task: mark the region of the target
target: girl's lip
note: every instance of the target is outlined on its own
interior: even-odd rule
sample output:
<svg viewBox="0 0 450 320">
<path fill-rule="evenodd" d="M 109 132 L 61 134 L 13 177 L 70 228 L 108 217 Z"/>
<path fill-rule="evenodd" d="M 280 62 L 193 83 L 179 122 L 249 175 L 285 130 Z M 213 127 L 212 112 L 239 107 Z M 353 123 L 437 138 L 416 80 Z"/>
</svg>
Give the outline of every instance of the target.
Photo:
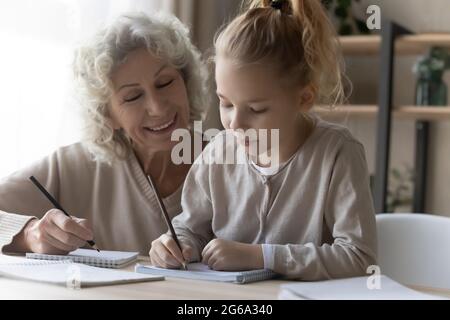
<svg viewBox="0 0 450 320">
<path fill-rule="evenodd" d="M 258 141 L 259 140 L 249 140 L 248 136 L 246 139 L 245 137 L 244 143 L 246 147 L 249 147 L 251 143 L 252 144 L 257 145 Z"/>
</svg>

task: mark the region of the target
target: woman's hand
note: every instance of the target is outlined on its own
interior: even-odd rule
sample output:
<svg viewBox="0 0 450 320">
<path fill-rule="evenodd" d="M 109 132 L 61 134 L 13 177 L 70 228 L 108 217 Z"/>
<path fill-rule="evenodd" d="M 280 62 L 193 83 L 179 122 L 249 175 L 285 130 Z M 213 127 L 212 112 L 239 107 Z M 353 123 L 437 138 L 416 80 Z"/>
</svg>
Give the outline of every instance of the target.
<svg viewBox="0 0 450 320">
<path fill-rule="evenodd" d="M 12 248 L 18 251 L 32 252 L 50 254 L 66 254 L 71 251 L 75 250 L 85 245 L 87 240 L 93 240 L 93 233 L 87 220 L 73 217 L 69 218 L 64 213 L 57 209 L 51 209 L 40 219 L 34 219 L 28 222 L 22 231 L 15 237 L 18 243 L 16 245 L 12 244 Z"/>
<path fill-rule="evenodd" d="M 167 234 L 163 234 L 157 239 L 152 242 L 151 247 L 149 254 L 152 265 L 159 267 L 176 269 L 174 268 L 180 268 L 185 262 L 189 262 L 192 256 L 192 249 L 191 247 L 180 242 L 183 251 L 181 252 L 173 238 Z"/>
<path fill-rule="evenodd" d="M 226 271 L 240 271 L 245 270 L 260 269 L 264 268 L 264 260 L 261 245 L 248 244 L 220 239 L 213 239 L 204 247 L 202 254 L 202 263 L 207 264 L 212 269 Z"/>
</svg>

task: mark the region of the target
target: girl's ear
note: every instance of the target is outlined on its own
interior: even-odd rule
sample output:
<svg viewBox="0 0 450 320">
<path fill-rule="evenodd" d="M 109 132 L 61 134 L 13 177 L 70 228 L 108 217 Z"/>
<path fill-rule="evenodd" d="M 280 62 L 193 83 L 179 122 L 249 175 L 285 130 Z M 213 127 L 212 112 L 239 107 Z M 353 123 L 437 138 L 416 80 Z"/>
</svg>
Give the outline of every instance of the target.
<svg viewBox="0 0 450 320">
<path fill-rule="evenodd" d="M 300 107 L 300 111 L 305 112 L 309 111 L 314 105 L 316 93 L 316 91 L 312 85 L 307 85 L 302 88 L 299 93 L 300 98 L 299 99 Z"/>
</svg>

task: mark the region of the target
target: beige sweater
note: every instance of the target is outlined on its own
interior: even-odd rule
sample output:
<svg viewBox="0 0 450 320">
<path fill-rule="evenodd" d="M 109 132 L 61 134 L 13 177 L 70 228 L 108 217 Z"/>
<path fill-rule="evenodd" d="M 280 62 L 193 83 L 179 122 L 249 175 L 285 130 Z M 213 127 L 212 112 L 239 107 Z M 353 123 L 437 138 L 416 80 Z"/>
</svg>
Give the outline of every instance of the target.
<svg viewBox="0 0 450 320">
<path fill-rule="evenodd" d="M 274 176 L 266 177 L 245 160 L 243 164 L 200 164 L 201 157 L 197 158 L 185 181 L 182 199 L 183 213 L 172 219 L 179 239 L 192 245 L 195 250 L 194 260 L 200 259 L 200 254 L 205 245 L 213 238 L 218 238 L 253 244 L 266 244 L 263 251 L 265 266 L 289 278 L 305 280 L 315 280 L 364 275 L 368 266 L 376 263 L 376 225 L 364 149 L 345 128 L 319 120 L 313 133 L 292 158 Z M 232 143 L 225 143 L 224 132 L 215 138 L 204 151 L 204 158 L 215 159 L 216 149 L 233 151 L 240 157 L 244 151 L 240 147 L 236 149 Z"/>
<path fill-rule="evenodd" d="M 69 214 L 90 220 L 93 225 L 96 243 L 101 249 L 110 250 L 138 251 L 142 254 L 148 254 L 151 241 L 168 231 L 152 190 L 133 153 L 126 161 L 119 161 L 111 166 L 104 163 L 93 161 L 91 155 L 83 144 L 79 143 L 61 148 L 51 155 L 27 168 L 0 180 L 0 248 L 11 242 L 13 237 L 18 233 L 32 216 L 41 217 L 52 207 L 50 203 L 28 179 L 31 174 L 35 176 L 60 203 Z M 182 187 L 164 200 L 168 213 L 172 217 L 181 212 L 180 200 Z"/>
</svg>

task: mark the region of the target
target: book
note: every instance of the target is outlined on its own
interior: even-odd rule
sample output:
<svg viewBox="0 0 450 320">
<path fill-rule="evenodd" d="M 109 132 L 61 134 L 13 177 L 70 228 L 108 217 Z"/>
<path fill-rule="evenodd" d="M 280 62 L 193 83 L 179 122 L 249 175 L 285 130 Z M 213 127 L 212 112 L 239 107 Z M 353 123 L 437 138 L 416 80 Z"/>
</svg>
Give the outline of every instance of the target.
<svg viewBox="0 0 450 320">
<path fill-rule="evenodd" d="M 69 288 L 76 289 L 86 287 L 111 285 L 129 283 L 164 280 L 164 276 L 146 275 L 136 273 L 95 267 L 83 264 L 75 263 L 69 260 L 52 261 L 36 260 L 37 261 L 23 259 L 27 261 L 17 262 L 8 262 L 4 263 L 0 262 L 0 275 L 8 278 L 46 283 L 65 286 Z"/>
<path fill-rule="evenodd" d="M 380 275 L 379 282 L 379 287 L 372 286 L 370 277 L 358 277 L 343 279 L 332 280 L 312 282 L 300 282 L 285 284 L 280 286 L 280 290 L 278 295 L 278 299 L 283 300 L 302 300 L 306 299 L 317 300 L 429 300 L 442 299 L 441 297 L 425 294 L 406 287 L 384 275 Z"/>
<path fill-rule="evenodd" d="M 209 268 L 208 266 L 201 263 L 191 263 L 187 265 L 187 270 L 171 269 L 160 268 L 148 265 L 137 264 L 135 268 L 135 272 L 141 273 L 188 279 L 238 283 L 240 284 L 266 280 L 274 278 L 277 274 L 270 270 L 266 269 L 261 269 L 255 270 L 234 272 L 222 271 L 216 271 Z"/>
<path fill-rule="evenodd" d="M 138 252 L 109 251 L 102 250 L 100 253 L 95 250 L 85 249 L 78 249 L 73 251 L 66 255 L 53 255 L 34 253 L 26 253 L 26 258 L 30 259 L 47 260 L 70 260 L 76 263 L 81 263 L 89 265 L 94 266 L 105 268 L 121 268 L 133 262 L 137 261 Z"/>
</svg>

